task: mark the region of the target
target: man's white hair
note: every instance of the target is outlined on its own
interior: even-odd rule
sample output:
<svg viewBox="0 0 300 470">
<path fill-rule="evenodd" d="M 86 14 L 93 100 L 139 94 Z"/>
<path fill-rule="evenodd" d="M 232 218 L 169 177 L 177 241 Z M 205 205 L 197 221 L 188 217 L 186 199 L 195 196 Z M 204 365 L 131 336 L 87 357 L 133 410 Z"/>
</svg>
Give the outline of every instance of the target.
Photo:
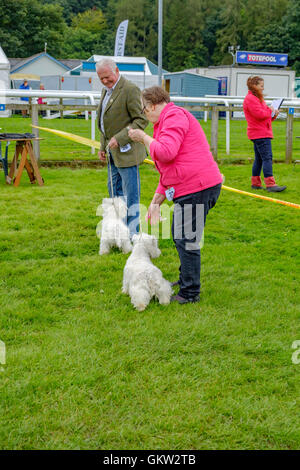
<svg viewBox="0 0 300 470">
<path fill-rule="evenodd" d="M 104 67 L 108 67 L 115 73 L 117 69 L 117 66 L 113 59 L 108 58 L 104 58 L 102 59 L 96 63 L 96 70 L 100 70 L 99 69 Z"/>
</svg>

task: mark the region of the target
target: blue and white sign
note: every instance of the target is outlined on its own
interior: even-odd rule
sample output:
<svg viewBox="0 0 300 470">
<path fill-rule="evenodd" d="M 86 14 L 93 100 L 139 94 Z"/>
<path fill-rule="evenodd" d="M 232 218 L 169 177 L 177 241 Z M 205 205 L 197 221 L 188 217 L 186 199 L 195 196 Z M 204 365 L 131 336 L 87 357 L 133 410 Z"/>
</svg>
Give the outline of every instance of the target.
<svg viewBox="0 0 300 470">
<path fill-rule="evenodd" d="M 240 51 L 236 51 L 236 62 L 242 64 L 264 65 L 287 66 L 288 64 L 288 54 L 258 52 Z"/>
<path fill-rule="evenodd" d="M 0 104 L 0 111 L 5 111 L 5 104 Z"/>
</svg>

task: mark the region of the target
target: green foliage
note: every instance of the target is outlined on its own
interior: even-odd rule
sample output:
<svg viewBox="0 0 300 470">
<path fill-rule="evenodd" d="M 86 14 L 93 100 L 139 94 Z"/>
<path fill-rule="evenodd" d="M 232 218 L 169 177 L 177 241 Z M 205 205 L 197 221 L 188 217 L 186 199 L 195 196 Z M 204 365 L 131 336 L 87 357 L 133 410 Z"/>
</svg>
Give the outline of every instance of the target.
<svg viewBox="0 0 300 470">
<path fill-rule="evenodd" d="M 114 30 L 116 30 L 120 22 L 128 18 L 129 21 L 127 37 L 125 49 L 125 55 L 145 56 L 153 60 L 157 55 L 157 7 L 152 0 L 135 0 L 134 2 L 127 0 L 110 0 L 108 4 L 108 9 L 114 12 Z"/>
<path fill-rule="evenodd" d="M 9 57 L 26 57 L 36 53 L 41 52 L 44 48 L 44 43 L 48 42 L 48 52 L 53 55 L 60 56 L 64 39 L 65 25 L 62 8 L 57 5 L 44 5 L 39 3 L 38 0 L 2 0 L 0 7 L 0 22 L 1 26 L 0 33 L 0 44 Z"/>
<path fill-rule="evenodd" d="M 95 34 L 98 34 L 107 27 L 106 20 L 101 10 L 97 9 L 90 9 L 82 13 L 78 13 L 78 15 L 72 18 L 72 27 L 76 29 L 79 28 Z"/>
<path fill-rule="evenodd" d="M 3 0 L 0 4 L 0 22 L 1 26 L 0 31 L 0 44 L 8 56 L 14 56 L 15 51 L 19 51 L 22 48 L 23 38 L 26 34 L 26 29 L 25 25 L 26 21 L 26 9 L 25 0 Z"/>
<path fill-rule="evenodd" d="M 300 74 L 300 0 L 290 0 L 288 9 L 286 17 L 284 19 L 286 26 L 286 40 L 291 63 L 293 64 L 298 74 Z"/>
<path fill-rule="evenodd" d="M 221 10 L 220 19 L 222 23 L 222 27 L 217 31 L 217 43 L 220 49 L 223 53 L 226 52 L 229 45 L 235 45 L 239 44 L 243 50 L 245 45 L 243 40 L 245 29 L 245 21 L 246 17 L 245 12 L 245 0 L 226 0 L 223 5 Z"/>
<path fill-rule="evenodd" d="M 83 57 L 86 58 L 93 54 L 93 50 L 98 41 L 98 36 L 85 29 L 79 28 L 73 28 L 69 27 L 67 34 L 68 41 L 65 42 L 63 55 L 65 57 L 82 59 Z"/>
<path fill-rule="evenodd" d="M 181 70 L 185 68 L 190 68 L 205 65 L 208 60 L 208 51 L 203 42 L 202 30 L 203 28 L 203 13 L 201 5 L 197 0 L 191 0 L 188 2 L 184 2 L 173 1 L 166 4 L 166 15 L 169 19 L 165 26 L 166 44 L 165 56 L 168 67 L 171 71 Z"/>
<path fill-rule="evenodd" d="M 110 32 L 107 27 L 107 23 L 103 13 L 101 10 L 94 8 L 78 14 L 72 18 L 72 22 L 71 26 L 67 28 L 63 53 L 65 57 L 76 58 L 86 58 L 95 53 L 99 53 L 100 48 L 102 54 L 110 55 L 113 41 Z"/>
<path fill-rule="evenodd" d="M 146 0 L 68 0 L 2 0 L 0 7 L 0 43 L 8 56 L 15 57 L 25 57 L 43 50 L 45 41 L 48 45 L 48 50 L 52 55 L 86 59 L 94 53 L 108 55 L 113 54 L 115 35 L 119 23 L 125 19 L 129 19 L 129 24 L 125 49 L 125 55 L 144 56 L 157 63 L 158 13 L 158 1 Z M 232 63 L 232 58 L 228 51 L 228 45 L 240 45 L 242 50 L 284 52 L 289 54 L 289 63 L 300 75 L 300 0 L 201 0 L 164 0 L 163 39 L 163 68 L 172 71 L 204 66 Z"/>
<path fill-rule="evenodd" d="M 222 22 L 220 15 L 221 10 L 216 11 L 215 10 L 211 11 L 206 11 L 205 16 L 203 34 L 203 45 L 207 48 L 208 56 L 208 61 L 207 65 L 219 64 L 222 60 L 224 54 L 220 52 L 218 46 L 217 48 L 217 43 L 216 32 L 221 28 Z"/>
<path fill-rule="evenodd" d="M 70 27 L 67 31 L 66 36 L 68 39 L 64 44 L 62 53 L 64 57 L 75 58 L 81 59 L 86 58 L 94 54 L 99 54 L 99 50 L 104 55 L 113 55 L 113 48 L 114 38 L 109 30 L 106 30 L 101 33 L 97 34 L 86 30 L 81 28 L 74 28 Z"/>
<path fill-rule="evenodd" d="M 249 50 L 257 51 L 280 52 L 286 52 L 286 28 L 280 23 L 271 23 L 266 25 L 251 35 L 248 45 L 249 45 Z"/>
<path fill-rule="evenodd" d="M 107 5 L 107 0 L 42 0 L 42 3 L 49 4 L 57 4 L 61 5 L 64 11 L 64 16 L 68 24 L 70 24 L 73 16 L 86 11 L 93 8 L 98 8 L 104 11 Z"/>
<path fill-rule="evenodd" d="M 260 51 L 281 52 L 289 53 L 289 63 L 291 64 L 298 74 L 300 74 L 300 0 L 290 0 L 287 5 L 282 2 L 281 9 L 279 4 L 277 10 L 281 12 L 281 16 L 273 17 L 275 21 L 272 23 L 267 22 L 251 34 L 249 41 L 249 49 Z M 284 5 L 288 8 L 284 10 Z"/>
</svg>

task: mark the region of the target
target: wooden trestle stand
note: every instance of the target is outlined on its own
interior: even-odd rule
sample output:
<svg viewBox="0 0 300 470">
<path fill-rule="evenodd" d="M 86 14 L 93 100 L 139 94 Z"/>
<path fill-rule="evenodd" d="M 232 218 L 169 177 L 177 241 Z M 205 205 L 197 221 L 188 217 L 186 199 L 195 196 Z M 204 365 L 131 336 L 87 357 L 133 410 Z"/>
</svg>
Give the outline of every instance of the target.
<svg viewBox="0 0 300 470">
<path fill-rule="evenodd" d="M 35 156 L 32 144 L 32 141 L 37 140 L 43 140 L 39 138 L 24 138 L 18 139 L 8 138 L 6 139 L 1 139 L 1 143 L 2 142 L 16 141 L 16 145 L 15 152 L 10 168 L 9 174 L 6 178 L 6 182 L 10 185 L 13 180 L 13 184 L 16 188 L 20 183 L 21 178 L 24 168 L 25 167 L 31 183 L 37 182 L 40 186 L 44 186 L 44 181 L 41 176 Z M 19 167 L 18 164 L 19 156 L 21 156 Z"/>
</svg>

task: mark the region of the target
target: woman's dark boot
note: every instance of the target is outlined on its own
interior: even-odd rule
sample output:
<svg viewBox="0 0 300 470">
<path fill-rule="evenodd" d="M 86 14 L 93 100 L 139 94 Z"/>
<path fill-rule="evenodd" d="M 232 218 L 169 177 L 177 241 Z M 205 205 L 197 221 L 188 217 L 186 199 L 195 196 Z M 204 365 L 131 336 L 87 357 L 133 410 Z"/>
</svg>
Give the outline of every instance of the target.
<svg viewBox="0 0 300 470">
<path fill-rule="evenodd" d="M 275 180 L 273 176 L 265 178 L 264 179 L 264 183 L 265 181 L 267 191 L 272 192 L 280 192 L 285 190 L 286 188 L 286 186 L 278 186 L 275 182 Z"/>
<path fill-rule="evenodd" d="M 263 187 L 262 185 L 260 176 L 252 176 L 251 179 L 251 188 L 254 189 L 263 189 Z"/>
</svg>

